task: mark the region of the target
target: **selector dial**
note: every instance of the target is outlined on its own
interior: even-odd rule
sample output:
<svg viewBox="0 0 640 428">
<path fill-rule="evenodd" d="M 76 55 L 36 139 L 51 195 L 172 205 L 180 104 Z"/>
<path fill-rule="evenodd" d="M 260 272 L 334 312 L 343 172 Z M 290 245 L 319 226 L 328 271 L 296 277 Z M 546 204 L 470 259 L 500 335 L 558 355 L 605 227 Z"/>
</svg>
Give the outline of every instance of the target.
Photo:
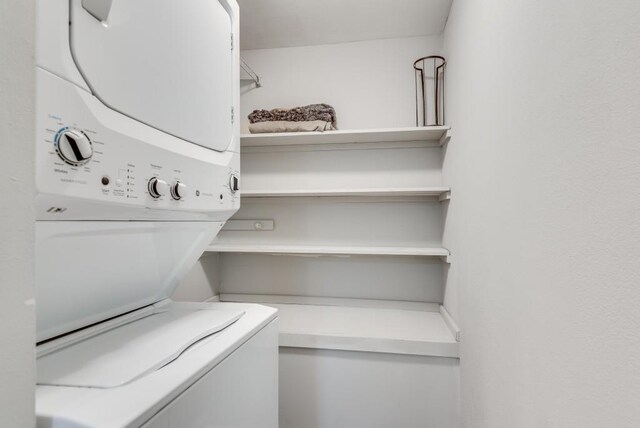
<svg viewBox="0 0 640 428">
<path fill-rule="evenodd" d="M 57 153 L 62 160 L 71 165 L 78 166 L 88 163 L 93 154 L 93 149 L 92 144 L 88 137 L 81 131 L 76 129 L 67 129 L 58 135 L 54 143 Z"/>
<path fill-rule="evenodd" d="M 230 178 L 229 179 L 229 186 L 232 193 L 236 193 L 239 189 L 239 177 L 235 174 L 231 174 Z"/>
<path fill-rule="evenodd" d="M 149 180 L 148 185 L 148 190 L 150 195 L 154 198 L 158 198 L 162 196 L 166 195 L 169 188 L 168 184 L 164 180 L 154 177 Z"/>
<path fill-rule="evenodd" d="M 180 199 L 184 198 L 187 192 L 187 187 L 184 183 L 177 181 L 172 184 L 171 189 L 170 188 L 172 198 L 176 200 L 180 200 Z"/>
</svg>

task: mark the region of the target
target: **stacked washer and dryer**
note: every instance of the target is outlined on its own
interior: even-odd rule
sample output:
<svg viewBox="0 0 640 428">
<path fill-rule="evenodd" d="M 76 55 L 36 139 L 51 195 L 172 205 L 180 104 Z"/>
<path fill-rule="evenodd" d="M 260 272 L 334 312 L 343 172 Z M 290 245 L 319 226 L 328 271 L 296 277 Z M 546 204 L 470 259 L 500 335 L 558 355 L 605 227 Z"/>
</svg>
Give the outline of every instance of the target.
<svg viewBox="0 0 640 428">
<path fill-rule="evenodd" d="M 39 427 L 109 427 L 132 426 L 159 427 L 277 427 L 277 311 L 260 305 L 221 303 L 176 303 L 168 297 L 231 215 L 239 208 L 239 126 L 233 119 L 239 100 L 238 12 L 235 0 L 38 0 L 37 5 L 37 212 L 36 235 L 37 375 L 36 409 Z"/>
</svg>

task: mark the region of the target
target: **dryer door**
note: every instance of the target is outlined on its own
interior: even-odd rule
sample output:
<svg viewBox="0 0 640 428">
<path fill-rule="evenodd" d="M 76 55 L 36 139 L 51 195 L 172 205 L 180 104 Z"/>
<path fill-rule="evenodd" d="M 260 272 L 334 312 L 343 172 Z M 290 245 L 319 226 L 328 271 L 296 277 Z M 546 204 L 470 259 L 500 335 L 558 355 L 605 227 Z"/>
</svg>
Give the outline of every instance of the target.
<svg viewBox="0 0 640 428">
<path fill-rule="evenodd" d="M 95 96 L 112 109 L 162 131 L 193 143 L 219 151 L 226 150 L 233 137 L 232 118 L 234 65 L 232 58 L 232 25 L 230 13 L 219 0 L 71 0 L 71 24 L 70 41 L 72 53 L 77 66 Z"/>
</svg>

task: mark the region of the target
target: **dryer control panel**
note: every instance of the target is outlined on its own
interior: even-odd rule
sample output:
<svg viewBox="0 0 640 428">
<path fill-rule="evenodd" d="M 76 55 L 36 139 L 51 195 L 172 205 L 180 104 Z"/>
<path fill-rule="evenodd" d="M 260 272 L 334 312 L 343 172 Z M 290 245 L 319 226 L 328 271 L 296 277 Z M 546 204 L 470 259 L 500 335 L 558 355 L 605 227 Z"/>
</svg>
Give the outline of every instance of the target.
<svg viewBox="0 0 640 428">
<path fill-rule="evenodd" d="M 38 70 L 39 79 L 46 80 L 38 99 L 37 183 L 38 191 L 38 220 L 98 219 L 103 220 L 131 219 L 168 220 L 225 220 L 239 208 L 239 155 L 237 151 L 219 152 L 191 143 L 150 127 L 109 109 L 90 94 L 46 72 Z"/>
</svg>

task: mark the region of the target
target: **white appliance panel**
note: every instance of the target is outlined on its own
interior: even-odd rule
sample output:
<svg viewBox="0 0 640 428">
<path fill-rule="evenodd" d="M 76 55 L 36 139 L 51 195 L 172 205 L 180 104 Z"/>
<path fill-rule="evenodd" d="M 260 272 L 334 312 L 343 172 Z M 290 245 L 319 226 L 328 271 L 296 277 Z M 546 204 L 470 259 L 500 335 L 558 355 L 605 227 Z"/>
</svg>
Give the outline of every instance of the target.
<svg viewBox="0 0 640 428">
<path fill-rule="evenodd" d="M 36 181 L 38 190 L 37 220 L 205 220 L 224 221 L 238 209 L 240 203 L 239 192 L 233 192 L 229 185 L 231 177 L 239 174 L 239 154 L 232 151 L 221 153 L 186 142 L 133 120 L 106 107 L 97 99 L 69 82 L 38 68 L 37 159 Z M 84 134 L 90 141 L 93 154 L 86 164 L 74 165 L 65 162 L 56 147 L 66 130 Z M 149 192 L 149 181 L 154 178 L 163 180 L 170 187 L 179 182 L 184 186 L 181 199 L 176 200 L 170 191 L 155 199 Z"/>
<path fill-rule="evenodd" d="M 41 222 L 36 222 L 36 270 L 37 338 L 39 342 L 107 319 L 168 298 L 180 280 L 194 264 L 224 223 L 194 222 Z"/>
<path fill-rule="evenodd" d="M 239 53 L 232 46 L 232 34 L 238 35 L 238 6 L 234 0 L 189 0 L 183 3 L 164 0 L 38 0 L 36 183 L 37 187 L 36 276 L 38 379 L 36 406 L 38 427 L 108 426 L 137 427 L 148 422 L 152 426 L 254 426 L 277 427 L 277 339 L 276 310 L 257 305 L 176 303 L 166 299 L 240 204 L 240 192 L 231 186 L 239 177 L 239 123 L 232 121 L 233 109 L 239 110 Z"/>
<path fill-rule="evenodd" d="M 279 428 L 278 401 L 278 329 L 273 321 L 249 341 L 187 390 L 142 427 L 145 428 L 198 428 L 202 427 L 215 428 Z"/>
<path fill-rule="evenodd" d="M 81 0 L 72 0 L 71 5 L 71 50 L 77 66 L 94 95 L 111 108 L 167 133 L 193 143 L 219 151 L 227 150 L 233 138 L 232 110 L 234 81 L 231 11 L 217 0 L 140 0 L 132 1 L 118 0 L 85 2 Z M 93 12 L 82 6 L 109 2 L 110 8 L 97 7 Z"/>
<path fill-rule="evenodd" d="M 90 91 L 73 60 L 69 44 L 70 34 L 70 26 L 68 25 L 70 17 L 69 8 L 69 1 L 59 0 L 55 1 L 49 0 L 36 0 L 37 7 L 36 38 L 36 65 L 41 69 L 46 70 L 72 83 L 88 92 Z"/>
<path fill-rule="evenodd" d="M 185 303 L 171 302 L 172 308 L 188 310 L 208 309 L 219 310 L 240 310 L 245 313 L 240 319 L 216 334 L 199 341 L 190 347 L 171 363 L 130 383 L 114 388 L 85 388 L 38 385 L 36 389 L 36 412 L 38 416 L 37 426 L 62 428 L 79 427 L 186 427 L 255 427 L 276 428 L 278 424 L 278 329 L 275 309 L 253 304 L 221 303 Z"/>
<path fill-rule="evenodd" d="M 222 330 L 240 318 L 244 312 L 240 310 L 216 309 L 215 306 L 205 309 L 192 310 L 174 308 L 170 305 L 161 305 L 156 311 L 140 319 L 96 335 L 38 358 L 37 384 L 42 385 L 52 385 L 76 387 L 109 388 L 122 386 L 155 371 L 177 359 L 187 348 L 203 338 L 210 336 Z"/>
</svg>

